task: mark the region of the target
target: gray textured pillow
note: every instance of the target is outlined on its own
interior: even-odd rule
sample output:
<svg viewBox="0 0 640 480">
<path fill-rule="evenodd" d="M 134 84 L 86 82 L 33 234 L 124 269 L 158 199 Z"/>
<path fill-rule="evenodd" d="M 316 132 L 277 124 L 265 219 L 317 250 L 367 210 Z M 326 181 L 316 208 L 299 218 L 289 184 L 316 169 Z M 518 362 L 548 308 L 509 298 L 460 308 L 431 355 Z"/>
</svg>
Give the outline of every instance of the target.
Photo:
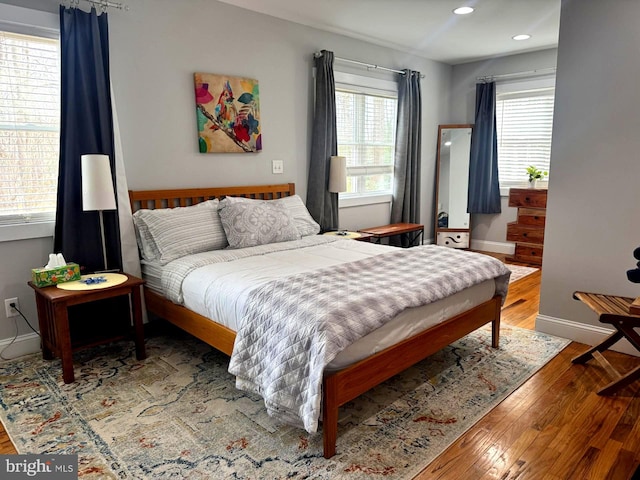
<svg viewBox="0 0 640 480">
<path fill-rule="evenodd" d="M 222 249 L 227 246 L 227 240 L 217 212 L 219 201 L 216 199 L 203 202 L 193 206 L 151 210 L 140 210 L 134 214 L 136 225 L 143 224 L 142 228 L 138 227 L 138 232 L 143 243 L 147 243 L 145 237 L 145 228 L 153 243 L 146 244 L 142 251 L 144 255 L 152 252 L 154 243 L 159 255 L 156 259 L 163 265 L 178 258 L 191 254 Z"/>
<path fill-rule="evenodd" d="M 312 217 L 307 209 L 300 196 L 295 195 L 279 199 L 271 200 L 252 199 L 243 197 L 227 197 L 224 201 L 232 203 L 253 203 L 268 202 L 274 204 L 281 204 L 285 206 L 293 220 L 298 232 L 301 237 L 318 234 L 320 231 L 320 226 Z"/>
<path fill-rule="evenodd" d="M 294 195 L 271 201 L 276 203 L 280 203 L 286 206 L 294 220 L 294 222 L 299 233 L 302 237 L 312 235 L 317 235 L 320 231 L 320 226 L 312 217 L 299 195 Z"/>
<path fill-rule="evenodd" d="M 298 240 L 300 236 L 296 227 L 294 221 L 285 205 L 274 202 L 231 197 L 227 197 L 220 202 L 218 213 L 229 243 L 229 248 L 243 248 L 266 244 L 294 240 Z"/>
</svg>

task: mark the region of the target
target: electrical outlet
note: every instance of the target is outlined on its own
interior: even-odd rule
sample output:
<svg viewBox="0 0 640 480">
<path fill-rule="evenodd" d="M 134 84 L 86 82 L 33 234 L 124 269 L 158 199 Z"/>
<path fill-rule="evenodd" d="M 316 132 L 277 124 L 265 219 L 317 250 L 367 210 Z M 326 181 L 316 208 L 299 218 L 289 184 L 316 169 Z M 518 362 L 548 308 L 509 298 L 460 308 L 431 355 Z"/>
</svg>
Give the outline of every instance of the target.
<svg viewBox="0 0 640 480">
<path fill-rule="evenodd" d="M 17 310 L 13 308 L 12 308 L 10 304 L 15 304 L 16 308 L 19 309 L 19 302 L 17 297 L 6 299 L 5 300 L 5 308 L 6 316 L 7 318 L 19 316 L 19 314 Z"/>
</svg>

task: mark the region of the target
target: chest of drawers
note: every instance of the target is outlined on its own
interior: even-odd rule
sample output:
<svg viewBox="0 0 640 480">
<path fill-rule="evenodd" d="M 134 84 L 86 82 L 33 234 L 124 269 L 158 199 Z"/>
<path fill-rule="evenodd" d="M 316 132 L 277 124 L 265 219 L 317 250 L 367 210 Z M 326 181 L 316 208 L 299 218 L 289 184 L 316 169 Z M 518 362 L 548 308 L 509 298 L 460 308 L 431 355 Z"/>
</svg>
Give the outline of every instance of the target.
<svg viewBox="0 0 640 480">
<path fill-rule="evenodd" d="M 546 218 L 547 189 L 527 189 L 511 188 L 509 194 L 509 206 L 518 208 L 517 221 L 507 224 L 507 241 L 516 242 L 514 255 L 506 259 L 508 260 L 537 265 L 541 265 L 543 252 L 545 222 Z"/>
</svg>

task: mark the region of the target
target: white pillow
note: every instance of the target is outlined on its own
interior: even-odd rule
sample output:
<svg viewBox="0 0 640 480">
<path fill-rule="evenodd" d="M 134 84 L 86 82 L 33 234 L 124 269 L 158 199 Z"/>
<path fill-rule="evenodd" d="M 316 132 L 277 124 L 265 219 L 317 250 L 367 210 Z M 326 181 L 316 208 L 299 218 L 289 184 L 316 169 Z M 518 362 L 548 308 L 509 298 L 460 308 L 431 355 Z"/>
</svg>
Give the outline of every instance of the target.
<svg viewBox="0 0 640 480">
<path fill-rule="evenodd" d="M 286 206 L 272 201 L 267 201 L 248 199 L 241 197 L 227 197 L 220 202 L 218 212 L 229 243 L 229 248 L 243 248 L 266 244 L 300 239 L 300 235 Z"/>
<path fill-rule="evenodd" d="M 219 200 L 215 199 L 206 201 L 192 206 L 152 210 L 139 210 L 134 215 L 135 222 L 138 227 L 138 233 L 143 242 L 142 255 L 152 255 L 155 246 L 158 256 L 154 259 L 165 265 L 175 259 L 188 255 L 207 251 L 223 249 L 228 243 L 218 213 Z M 148 233 L 154 243 L 149 242 L 145 237 Z"/>
</svg>

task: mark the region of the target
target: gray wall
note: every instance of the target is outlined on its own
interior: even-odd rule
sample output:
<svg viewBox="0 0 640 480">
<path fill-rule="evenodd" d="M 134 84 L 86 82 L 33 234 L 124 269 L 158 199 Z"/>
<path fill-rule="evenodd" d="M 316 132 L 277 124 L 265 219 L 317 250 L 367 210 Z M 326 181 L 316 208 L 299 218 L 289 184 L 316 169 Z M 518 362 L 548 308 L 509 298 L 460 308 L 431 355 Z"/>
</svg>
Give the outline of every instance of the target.
<svg viewBox="0 0 640 480">
<path fill-rule="evenodd" d="M 622 1 L 583 0 L 579 2 L 563 2 L 559 42 L 553 139 L 551 161 L 553 171 L 549 181 L 548 212 L 543 263 L 540 315 L 538 319 L 538 329 L 563 333 L 569 330 L 572 338 L 582 335 L 588 342 L 588 325 L 597 325 L 596 317 L 583 305 L 570 298 L 574 290 L 609 293 L 634 297 L 640 295 L 640 285 L 630 283 L 625 276 L 626 270 L 636 267 L 632 252 L 640 243 L 640 189 L 637 182 L 640 177 L 639 90 L 640 1 Z"/>
<path fill-rule="evenodd" d="M 457 65 L 453 67 L 453 72 L 451 88 L 451 123 L 474 123 L 475 111 L 475 87 L 478 77 L 530 71 L 551 68 L 556 66 L 557 49 L 550 49 L 541 51 L 495 58 L 488 60 Z M 506 226 L 508 222 L 515 221 L 517 210 L 508 206 L 508 197 L 501 197 L 502 213 L 494 215 L 472 215 L 472 242 L 474 247 L 483 250 L 511 253 L 514 244 L 506 242 Z"/>
<path fill-rule="evenodd" d="M 438 125 L 449 117 L 449 91 L 452 67 L 389 49 L 254 13 L 212 0 L 136 0 L 124 2 L 131 6 L 128 12 L 114 10 L 109 12 L 111 75 L 122 140 L 125 167 L 130 189 L 242 185 L 295 182 L 298 193 L 305 199 L 307 178 L 313 97 L 312 54 L 321 49 L 333 50 L 337 56 L 399 69 L 408 68 L 423 72 L 423 151 L 421 219 L 427 227 L 426 237 L 432 236 L 436 139 Z M 193 79 L 194 71 L 254 77 L 260 81 L 263 151 L 256 154 L 198 154 Z M 31 268 L 44 264 L 52 246 L 52 238 L 1 243 L 0 298 L 18 296 L 25 313 L 36 322 L 34 295 L 26 285 Z M 383 225 L 389 222 L 389 204 L 348 208 L 340 227 L 349 228 Z M 58 0 L 3 0 L 10 4 L 53 12 L 58 12 Z M 0 312 L 0 339 L 14 337 L 13 322 L 8 322 Z M 284 174 L 272 175 L 270 166 L 273 159 L 284 159 Z M 335 68 L 366 75 L 366 69 L 349 70 L 337 62 Z M 389 74 L 375 72 L 370 74 L 390 79 Z M 21 334 L 30 331 L 19 321 Z"/>
</svg>

